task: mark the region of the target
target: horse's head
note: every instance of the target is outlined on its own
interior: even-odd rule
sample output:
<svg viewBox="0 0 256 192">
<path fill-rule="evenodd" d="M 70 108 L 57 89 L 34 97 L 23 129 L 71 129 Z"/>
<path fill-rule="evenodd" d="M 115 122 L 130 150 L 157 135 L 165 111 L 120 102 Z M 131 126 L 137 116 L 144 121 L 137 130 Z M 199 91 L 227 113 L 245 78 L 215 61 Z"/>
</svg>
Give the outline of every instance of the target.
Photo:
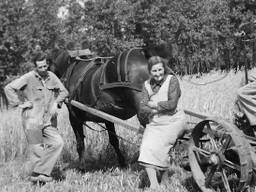
<svg viewBox="0 0 256 192">
<path fill-rule="evenodd" d="M 163 59 L 162 60 L 166 65 L 167 69 L 167 73 L 169 73 L 174 74 L 174 73 L 170 67 L 168 66 L 168 62 L 172 55 L 171 53 L 172 51 L 171 47 L 170 47 L 165 44 L 153 47 L 146 47 L 142 49 L 132 49 L 132 50 L 129 55 L 128 63 L 129 69 L 129 79 L 131 83 L 137 87 L 142 88 L 143 82 L 149 78 L 148 63 L 148 59 L 153 56 L 159 56 Z"/>
<path fill-rule="evenodd" d="M 163 58 L 167 60 L 169 60 L 174 57 L 173 56 L 172 50 L 173 50 L 171 42 L 166 42 L 164 41 L 156 45 L 147 45 L 144 47 L 145 57 L 148 59 L 153 56 L 161 56 L 159 57 Z"/>
<path fill-rule="evenodd" d="M 47 55 L 47 60 L 49 63 L 49 67 L 50 71 L 54 72 L 58 77 L 61 77 L 66 70 L 69 64 L 70 58 L 70 57 L 67 51 L 63 49 L 55 48 L 51 50 L 50 50 Z"/>
<path fill-rule="evenodd" d="M 121 79 L 125 85 L 125 82 L 131 83 L 129 87 L 132 89 L 124 89 L 122 92 L 122 96 L 126 103 L 128 103 L 129 107 L 134 110 L 138 111 L 139 104 L 141 91 L 143 86 L 143 84 L 149 77 L 147 60 L 144 54 L 143 49 L 139 49 L 135 48 L 135 49 L 128 50 L 128 51 L 124 53 L 121 59 L 121 63 L 123 63 L 123 67 L 120 67 Z M 127 68 L 127 70 L 125 73 L 125 68 Z"/>
</svg>

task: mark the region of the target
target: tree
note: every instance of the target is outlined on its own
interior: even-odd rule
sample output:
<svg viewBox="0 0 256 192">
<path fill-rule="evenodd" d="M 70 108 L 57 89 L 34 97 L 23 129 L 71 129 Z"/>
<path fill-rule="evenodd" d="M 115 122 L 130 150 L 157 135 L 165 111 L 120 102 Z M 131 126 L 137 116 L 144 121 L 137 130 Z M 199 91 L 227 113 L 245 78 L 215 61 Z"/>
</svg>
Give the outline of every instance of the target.
<svg viewBox="0 0 256 192">
<path fill-rule="evenodd" d="M 240 0 L 161 0 L 157 1 L 147 0 L 86 0 L 81 6 L 81 1 L 61 0 L 54 1 L 48 0 L 19 0 L 15 1 L 1 1 L 0 6 L 1 10 L 0 15 L 0 40 L 10 42 L 11 46 L 16 53 L 28 60 L 36 44 L 41 44 L 43 50 L 56 46 L 67 47 L 74 49 L 89 48 L 103 56 L 107 56 L 114 55 L 125 49 L 138 46 L 158 47 L 160 51 L 161 56 L 165 57 L 175 64 L 177 69 L 182 70 L 187 74 L 206 72 L 213 69 L 228 68 L 236 67 L 240 63 L 242 63 L 241 58 L 245 57 L 252 65 L 256 60 L 256 43 L 250 42 L 241 47 L 241 41 L 235 36 L 242 23 L 253 23 L 256 19 L 256 4 L 254 1 Z M 67 10 L 68 14 L 64 17 L 59 17 L 58 12 L 61 7 Z M 254 28 L 252 28 L 248 34 L 251 39 L 255 38 Z M 241 55 L 241 49 L 246 50 L 246 54 Z"/>
<path fill-rule="evenodd" d="M 0 11 L 1 9 L 0 18 L 1 25 L 0 28 L 0 40 L 9 44 L 8 53 L 8 62 L 4 63 L 8 65 L 8 69 L 13 69 L 9 72 L 15 74 L 20 71 L 19 64 L 29 60 L 32 53 L 36 44 L 41 44 L 44 50 L 53 45 L 58 40 L 60 27 L 58 18 L 57 17 L 58 8 L 60 4 L 58 1 L 54 1 L 46 0 L 42 1 L 38 0 L 19 0 L 15 1 L 0 1 Z"/>
<path fill-rule="evenodd" d="M 19 63 L 21 62 L 22 58 L 22 54 L 23 54 L 25 50 L 24 41 L 26 41 L 26 39 L 21 32 L 24 27 L 27 23 L 26 15 L 28 10 L 27 10 L 25 6 L 24 7 L 25 0 L 19 0 L 15 1 L 0 1 L 0 39 L 2 50 L 6 50 L 5 53 L 5 58 L 0 60 L 2 60 L 1 65 L 6 69 L 5 73 L 12 73 L 16 74 L 18 72 L 19 68 Z"/>
</svg>

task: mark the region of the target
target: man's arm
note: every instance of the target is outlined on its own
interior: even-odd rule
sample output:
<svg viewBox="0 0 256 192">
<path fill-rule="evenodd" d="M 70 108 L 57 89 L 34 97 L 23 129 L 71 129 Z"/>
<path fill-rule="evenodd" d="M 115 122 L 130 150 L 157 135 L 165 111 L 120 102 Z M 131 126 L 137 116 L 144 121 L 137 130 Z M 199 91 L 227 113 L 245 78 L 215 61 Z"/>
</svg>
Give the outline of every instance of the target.
<svg viewBox="0 0 256 192">
<path fill-rule="evenodd" d="M 58 106 L 58 108 L 61 108 L 62 104 L 65 100 L 67 97 L 68 99 L 69 94 L 67 90 L 64 86 L 60 80 L 56 75 L 52 73 L 54 78 L 57 83 L 59 89 L 59 93 L 57 99 L 56 97 L 56 102 Z"/>
<path fill-rule="evenodd" d="M 27 85 L 27 74 L 24 75 L 8 84 L 5 86 L 4 90 L 10 105 L 14 107 L 16 107 L 21 104 L 21 102 L 19 98 L 18 93 L 17 91 L 21 90 L 23 88 Z"/>
</svg>

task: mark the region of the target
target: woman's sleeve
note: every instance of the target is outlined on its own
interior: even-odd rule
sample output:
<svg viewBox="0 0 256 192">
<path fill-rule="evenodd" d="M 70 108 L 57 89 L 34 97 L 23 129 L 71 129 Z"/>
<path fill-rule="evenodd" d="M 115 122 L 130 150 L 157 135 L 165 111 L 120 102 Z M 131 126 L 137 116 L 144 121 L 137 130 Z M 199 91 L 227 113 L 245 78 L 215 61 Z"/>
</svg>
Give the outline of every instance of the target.
<svg viewBox="0 0 256 192">
<path fill-rule="evenodd" d="M 159 113 L 167 111 L 174 112 L 176 110 L 179 98 L 180 98 L 181 92 L 179 82 L 176 76 L 172 76 L 171 80 L 170 81 L 168 93 L 168 101 L 162 101 L 158 102 L 158 107 L 157 109 Z"/>
<path fill-rule="evenodd" d="M 140 104 L 139 109 L 138 118 L 141 124 L 142 125 L 144 126 L 149 123 L 149 121 L 152 116 L 152 110 L 147 104 L 149 100 L 149 96 L 147 91 L 145 87 L 144 85 L 140 96 Z"/>
</svg>

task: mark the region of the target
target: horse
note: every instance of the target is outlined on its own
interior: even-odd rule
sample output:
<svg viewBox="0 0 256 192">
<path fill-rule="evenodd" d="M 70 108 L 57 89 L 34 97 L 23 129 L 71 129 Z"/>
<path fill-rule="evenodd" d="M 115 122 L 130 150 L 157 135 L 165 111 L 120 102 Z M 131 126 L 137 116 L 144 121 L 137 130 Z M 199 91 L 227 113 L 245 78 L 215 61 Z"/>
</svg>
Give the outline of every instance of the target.
<svg viewBox="0 0 256 192">
<path fill-rule="evenodd" d="M 142 87 L 144 81 L 149 78 L 146 54 L 146 50 L 139 48 L 135 48 L 124 51 L 110 59 L 104 61 L 101 59 L 77 59 L 71 58 L 67 50 L 56 48 L 49 52 L 48 57 L 49 65 L 50 70 L 60 77 L 70 94 L 70 98 L 91 107 L 124 120 L 132 117 L 137 114 L 139 110 L 140 94 Z M 89 121 L 100 123 L 104 123 L 108 132 L 110 144 L 113 146 L 118 158 L 118 162 L 121 168 L 126 166 L 125 159 L 119 148 L 119 142 L 115 130 L 114 123 L 80 110 L 68 104 L 70 123 L 74 131 L 77 143 L 77 150 L 80 162 L 84 159 L 85 151 L 83 127 L 84 122 Z"/>
</svg>

